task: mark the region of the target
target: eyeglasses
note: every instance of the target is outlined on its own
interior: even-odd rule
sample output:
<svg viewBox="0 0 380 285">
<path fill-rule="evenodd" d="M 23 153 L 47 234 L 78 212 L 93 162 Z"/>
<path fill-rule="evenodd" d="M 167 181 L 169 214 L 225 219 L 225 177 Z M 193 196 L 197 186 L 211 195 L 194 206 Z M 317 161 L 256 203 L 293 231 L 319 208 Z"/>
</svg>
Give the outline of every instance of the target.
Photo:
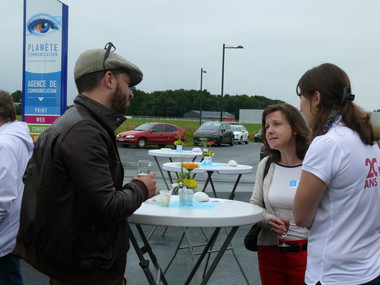
<svg viewBox="0 0 380 285">
<path fill-rule="evenodd" d="M 116 48 L 113 44 L 112 42 L 108 42 L 105 46 L 104 49 L 106 49 L 106 51 L 103 62 L 103 66 L 104 70 L 106 70 L 105 63 L 107 59 L 108 58 L 111 51 L 113 52 L 117 49 Z"/>
</svg>

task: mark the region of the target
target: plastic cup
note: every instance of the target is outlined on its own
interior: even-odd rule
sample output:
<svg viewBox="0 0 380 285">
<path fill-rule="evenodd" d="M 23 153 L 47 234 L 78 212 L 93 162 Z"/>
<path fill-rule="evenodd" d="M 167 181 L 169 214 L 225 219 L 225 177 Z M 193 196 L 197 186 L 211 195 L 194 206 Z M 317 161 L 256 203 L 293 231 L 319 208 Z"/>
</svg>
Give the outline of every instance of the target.
<svg viewBox="0 0 380 285">
<path fill-rule="evenodd" d="M 171 195 L 172 191 L 168 190 L 160 190 L 160 200 L 161 206 L 163 206 L 168 207 L 170 203 L 171 197 Z"/>
</svg>

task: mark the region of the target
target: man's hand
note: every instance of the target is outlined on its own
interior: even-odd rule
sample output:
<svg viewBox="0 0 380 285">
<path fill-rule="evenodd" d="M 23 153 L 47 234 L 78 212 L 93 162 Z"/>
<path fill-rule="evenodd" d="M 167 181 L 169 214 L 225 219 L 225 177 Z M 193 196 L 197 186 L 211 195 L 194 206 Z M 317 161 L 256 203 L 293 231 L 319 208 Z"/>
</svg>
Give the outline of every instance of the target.
<svg viewBox="0 0 380 285">
<path fill-rule="evenodd" d="M 150 198 L 156 195 L 156 186 L 157 182 L 155 178 L 156 173 L 155 172 L 151 172 L 147 175 L 141 175 L 137 177 L 134 177 L 134 179 L 137 179 L 143 182 L 146 186 L 148 190 L 148 198 Z"/>
</svg>

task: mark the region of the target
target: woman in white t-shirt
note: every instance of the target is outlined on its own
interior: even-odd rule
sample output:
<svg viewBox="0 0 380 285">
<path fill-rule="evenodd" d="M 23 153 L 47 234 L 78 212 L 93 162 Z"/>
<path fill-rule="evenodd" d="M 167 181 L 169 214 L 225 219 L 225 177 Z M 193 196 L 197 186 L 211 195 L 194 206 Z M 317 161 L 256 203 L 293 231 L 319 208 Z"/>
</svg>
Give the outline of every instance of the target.
<svg viewBox="0 0 380 285">
<path fill-rule="evenodd" d="M 300 79 L 297 86 L 297 92 L 300 99 L 300 107 L 312 131 L 313 140 L 303 162 L 302 172 L 293 207 L 294 218 L 297 225 L 309 228 L 308 258 L 305 282 L 309 284 L 337 285 L 342 284 L 380 284 L 380 193 L 379 178 L 380 154 L 379 147 L 375 143 L 376 135 L 368 115 L 352 102 L 355 96 L 351 94 L 351 86 L 347 74 L 334 64 L 326 63 L 307 71 Z"/>
<path fill-rule="evenodd" d="M 288 104 L 280 104 L 267 107 L 264 111 L 262 117 L 262 134 L 263 142 L 269 155 L 259 163 L 251 203 L 263 207 L 264 215 L 261 221 L 262 229 L 258 237 L 258 259 L 261 281 L 263 285 L 279 284 L 284 285 L 303 285 L 306 267 L 307 253 L 307 238 L 308 230 L 295 225 L 292 214 L 293 201 L 302 168 L 302 162 L 308 146 L 309 138 L 309 130 L 304 119 L 299 111 L 295 107 Z M 285 242 L 286 246 L 278 246 L 284 242 L 285 224 L 284 220 L 290 221 L 290 225 Z M 267 163 L 271 164 L 264 179 L 264 173 Z"/>
</svg>

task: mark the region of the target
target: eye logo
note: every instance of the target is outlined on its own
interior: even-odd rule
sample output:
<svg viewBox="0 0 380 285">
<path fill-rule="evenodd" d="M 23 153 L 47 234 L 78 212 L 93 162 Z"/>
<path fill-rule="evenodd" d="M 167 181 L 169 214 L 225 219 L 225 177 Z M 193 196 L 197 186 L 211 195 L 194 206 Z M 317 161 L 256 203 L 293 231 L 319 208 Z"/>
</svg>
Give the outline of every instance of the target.
<svg viewBox="0 0 380 285">
<path fill-rule="evenodd" d="M 30 18 L 27 24 L 27 28 L 30 33 L 29 35 L 44 36 L 59 30 L 61 23 L 60 17 L 54 17 L 50 15 L 46 14 L 38 14 Z"/>
</svg>

